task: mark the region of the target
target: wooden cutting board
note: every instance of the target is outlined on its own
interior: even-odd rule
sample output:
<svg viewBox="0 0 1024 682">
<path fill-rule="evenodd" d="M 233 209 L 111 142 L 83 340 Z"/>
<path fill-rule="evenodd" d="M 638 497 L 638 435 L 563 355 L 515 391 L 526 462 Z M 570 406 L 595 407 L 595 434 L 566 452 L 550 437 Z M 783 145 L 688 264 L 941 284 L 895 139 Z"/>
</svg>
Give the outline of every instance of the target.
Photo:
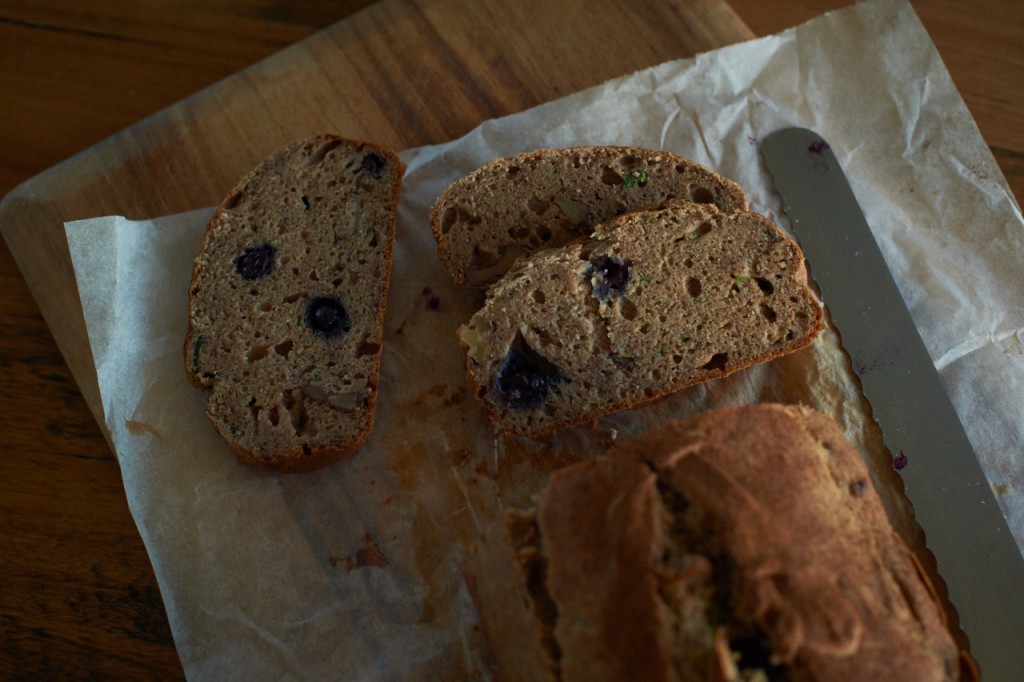
<svg viewBox="0 0 1024 682">
<path fill-rule="evenodd" d="M 466 133 L 485 119 L 509 114 L 666 60 L 684 57 L 754 37 L 725 2 L 714 0 L 621 3 L 610 0 L 476 0 L 385 0 L 123 131 L 16 188 L 0 202 L 0 228 L 93 414 L 103 423 L 96 378 L 63 227 L 65 221 L 105 215 L 147 218 L 214 205 L 242 174 L 270 152 L 290 140 L 324 131 L 369 140 L 397 149 L 443 142 Z"/>
</svg>

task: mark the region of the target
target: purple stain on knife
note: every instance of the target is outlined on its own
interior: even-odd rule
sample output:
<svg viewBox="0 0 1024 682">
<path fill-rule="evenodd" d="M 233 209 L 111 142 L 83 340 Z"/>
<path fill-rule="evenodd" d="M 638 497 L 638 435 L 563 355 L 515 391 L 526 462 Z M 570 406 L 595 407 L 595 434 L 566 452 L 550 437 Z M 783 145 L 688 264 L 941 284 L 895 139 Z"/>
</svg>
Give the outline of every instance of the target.
<svg viewBox="0 0 1024 682">
<path fill-rule="evenodd" d="M 906 467 L 908 463 L 908 458 L 905 453 L 901 450 L 898 455 L 894 458 L 893 462 L 893 466 L 895 470 L 899 471 Z"/>
<path fill-rule="evenodd" d="M 822 140 L 815 140 L 808 146 L 808 151 L 819 155 L 826 151 L 830 149 L 829 145 L 826 141 Z"/>
</svg>

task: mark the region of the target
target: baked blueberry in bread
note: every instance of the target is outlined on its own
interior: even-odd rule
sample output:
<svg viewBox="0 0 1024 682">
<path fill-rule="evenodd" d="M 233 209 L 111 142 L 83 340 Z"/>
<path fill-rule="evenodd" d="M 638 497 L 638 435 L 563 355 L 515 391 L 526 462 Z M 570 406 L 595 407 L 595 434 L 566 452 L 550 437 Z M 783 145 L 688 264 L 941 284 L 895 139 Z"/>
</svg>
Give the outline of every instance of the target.
<svg viewBox="0 0 1024 682">
<path fill-rule="evenodd" d="M 375 145 L 327 135 L 292 143 L 260 164 L 227 195 L 210 221 L 194 265 L 189 294 L 189 325 L 183 353 L 188 377 L 195 386 L 210 389 L 207 413 L 240 461 L 284 471 L 308 470 L 329 464 L 360 447 L 372 429 L 377 395 L 383 323 L 395 233 L 396 203 L 404 166 L 393 153 Z"/>
<path fill-rule="evenodd" d="M 484 305 L 458 333 L 467 354 L 467 373 L 470 386 L 498 428 L 528 436 L 540 436 L 617 411 L 653 402 L 686 386 L 714 379 L 810 345 L 822 326 L 822 311 L 807 286 L 803 257 L 797 245 L 763 216 L 740 210 L 728 213 L 708 204 L 675 201 L 664 208 L 627 214 L 601 225 L 590 238 L 538 252 L 520 262 L 489 289 Z"/>
<path fill-rule="evenodd" d="M 484 288 L 508 270 L 516 259 L 588 235 L 597 224 L 617 215 L 642 208 L 656 207 L 674 199 L 713 204 L 728 212 L 748 207 L 742 189 L 735 183 L 686 158 L 668 152 L 616 146 L 542 149 L 492 161 L 451 184 L 437 199 L 430 217 L 439 257 L 458 284 Z"/>
<path fill-rule="evenodd" d="M 894 533 L 863 461 L 832 418 L 807 408 L 765 404 L 714 411 L 661 428 L 613 448 L 608 454 L 555 471 L 532 509 L 507 509 L 485 530 L 467 567 L 469 585 L 501 679 L 540 681 L 628 680 L 701 682 L 782 681 L 900 682 L 974 680 L 971 660 L 957 649 L 932 586 L 908 546 Z"/>
</svg>

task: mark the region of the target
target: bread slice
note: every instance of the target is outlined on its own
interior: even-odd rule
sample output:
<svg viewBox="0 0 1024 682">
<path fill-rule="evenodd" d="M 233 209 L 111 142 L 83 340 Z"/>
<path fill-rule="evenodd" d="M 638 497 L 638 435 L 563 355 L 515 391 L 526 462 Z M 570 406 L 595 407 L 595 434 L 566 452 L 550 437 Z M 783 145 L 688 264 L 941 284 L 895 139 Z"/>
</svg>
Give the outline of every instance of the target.
<svg viewBox="0 0 1024 682">
<path fill-rule="evenodd" d="M 653 402 L 686 386 L 717 378 L 809 345 L 822 327 L 822 310 L 807 287 L 804 261 L 798 246 L 763 216 L 745 211 L 726 213 L 712 205 L 676 202 L 662 209 L 628 214 L 603 224 L 589 239 L 537 253 L 524 260 L 490 289 L 484 305 L 458 333 L 467 353 L 468 382 L 495 424 L 504 430 L 536 437 L 613 412 Z"/>
<path fill-rule="evenodd" d="M 503 679 L 732 681 L 761 679 L 883 681 L 972 679 L 967 665 L 961 678 L 960 656 L 930 584 L 906 544 L 894 533 L 862 459 L 830 416 L 806 408 L 764 404 L 715 411 L 659 429 L 614 448 L 606 455 L 553 472 L 533 509 L 507 510 L 486 529 L 466 570 L 483 629 Z"/>
<path fill-rule="evenodd" d="M 327 135 L 292 143 L 260 164 L 227 195 L 210 221 L 194 266 L 189 292 L 188 329 L 183 352 L 188 377 L 195 386 L 211 389 L 206 413 L 240 461 L 283 471 L 309 470 L 329 464 L 359 448 L 372 430 L 377 395 L 383 324 L 395 233 L 397 197 L 405 165 L 391 152 L 375 145 Z"/>
<path fill-rule="evenodd" d="M 538 150 L 490 162 L 453 183 L 438 198 L 431 212 L 431 226 L 438 245 L 437 253 L 457 284 L 484 288 L 507 271 L 515 260 L 543 248 L 555 247 L 589 234 L 595 226 L 619 214 L 643 208 L 657 207 L 673 199 L 713 204 L 726 211 L 747 209 L 745 194 L 737 184 L 692 161 L 669 152 L 627 147 L 604 146 Z"/>
</svg>

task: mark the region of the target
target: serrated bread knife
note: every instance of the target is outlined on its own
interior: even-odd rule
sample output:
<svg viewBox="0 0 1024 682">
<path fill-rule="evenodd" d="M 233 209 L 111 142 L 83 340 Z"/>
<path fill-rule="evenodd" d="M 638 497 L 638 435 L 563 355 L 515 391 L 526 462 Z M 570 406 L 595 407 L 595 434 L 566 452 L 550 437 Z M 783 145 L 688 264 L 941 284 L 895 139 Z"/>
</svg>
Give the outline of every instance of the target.
<svg viewBox="0 0 1024 682">
<path fill-rule="evenodd" d="M 791 128 L 772 133 L 760 145 L 763 159 L 808 262 L 811 275 L 837 329 L 897 467 L 938 568 L 984 680 L 1001 681 L 1024 680 L 1024 562 L 971 445 L 844 174 L 827 142 L 809 129 Z"/>
</svg>

